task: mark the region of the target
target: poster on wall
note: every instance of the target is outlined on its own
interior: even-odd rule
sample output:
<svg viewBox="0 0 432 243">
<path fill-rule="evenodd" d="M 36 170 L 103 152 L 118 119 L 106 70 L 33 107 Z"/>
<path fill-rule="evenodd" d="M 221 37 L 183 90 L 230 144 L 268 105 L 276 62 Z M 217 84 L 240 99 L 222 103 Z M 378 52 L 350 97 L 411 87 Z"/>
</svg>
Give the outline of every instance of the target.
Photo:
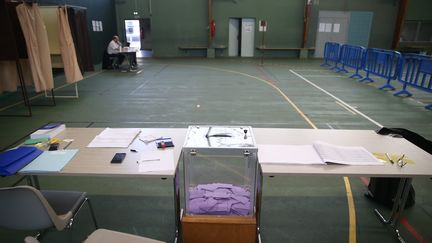
<svg viewBox="0 0 432 243">
<path fill-rule="evenodd" d="M 253 28 L 253 24 L 249 23 L 247 23 L 244 28 L 245 32 L 252 32 Z"/>
<path fill-rule="evenodd" d="M 333 32 L 335 33 L 339 33 L 340 31 L 340 24 L 336 23 L 333 25 Z"/>
<path fill-rule="evenodd" d="M 325 25 L 327 24 L 323 23 L 319 23 L 319 32 L 325 32 Z"/>
<path fill-rule="evenodd" d="M 267 22 L 264 20 L 260 20 L 259 23 L 259 32 L 266 32 L 267 28 Z"/>
<path fill-rule="evenodd" d="M 332 23 L 326 23 L 325 26 L 325 31 L 323 32 L 332 32 Z"/>
<path fill-rule="evenodd" d="M 96 31 L 96 21 L 94 20 L 92 20 L 92 30 L 95 31 Z"/>
<path fill-rule="evenodd" d="M 99 32 L 103 31 L 102 21 L 100 21 L 92 20 L 92 28 L 94 32 Z"/>
</svg>

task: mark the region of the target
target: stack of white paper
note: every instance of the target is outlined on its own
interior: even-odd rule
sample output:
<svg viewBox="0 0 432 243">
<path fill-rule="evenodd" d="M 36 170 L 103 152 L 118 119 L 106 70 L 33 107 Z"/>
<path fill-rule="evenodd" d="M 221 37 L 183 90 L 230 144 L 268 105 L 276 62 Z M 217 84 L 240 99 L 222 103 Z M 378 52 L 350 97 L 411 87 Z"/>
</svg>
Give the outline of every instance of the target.
<svg viewBox="0 0 432 243">
<path fill-rule="evenodd" d="M 48 128 L 43 128 L 39 129 L 31 134 L 30 137 L 32 139 L 42 138 L 46 138 L 50 139 L 53 138 L 63 131 L 64 131 L 66 127 L 65 124 L 59 124 L 57 125 L 53 125 L 52 127 Z M 50 125 L 49 123 L 47 126 Z"/>
<path fill-rule="evenodd" d="M 133 128 L 107 128 L 98 135 L 89 143 L 87 147 L 108 147 L 127 148 L 139 133 L 141 129 Z"/>
</svg>

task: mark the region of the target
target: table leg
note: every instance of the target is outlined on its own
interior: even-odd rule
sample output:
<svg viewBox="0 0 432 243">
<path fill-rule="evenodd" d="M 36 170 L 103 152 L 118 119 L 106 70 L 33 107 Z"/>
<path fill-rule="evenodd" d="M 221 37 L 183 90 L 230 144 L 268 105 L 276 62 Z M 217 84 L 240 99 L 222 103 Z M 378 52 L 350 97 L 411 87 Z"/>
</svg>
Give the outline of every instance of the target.
<svg viewBox="0 0 432 243">
<path fill-rule="evenodd" d="M 39 190 L 40 190 L 40 186 L 39 182 L 38 177 L 37 175 L 26 175 L 25 177 L 27 181 L 27 185 L 29 185 L 34 187 Z"/>
<path fill-rule="evenodd" d="M 129 64 L 129 69 L 127 70 L 132 71 L 132 63 L 131 58 L 132 60 L 131 56 L 132 55 L 128 53 L 127 55 L 127 59 Z"/>
<path fill-rule="evenodd" d="M 179 166 L 177 163 L 177 165 L 173 179 L 174 197 L 175 225 L 175 235 L 174 242 L 176 243 L 179 241 L 180 229 L 180 219 L 181 215 L 180 210 L 180 189 L 179 170 Z"/>
<path fill-rule="evenodd" d="M 257 239 L 258 243 L 261 243 L 260 228 L 260 216 L 261 212 L 262 196 L 263 179 L 263 175 L 261 167 L 259 163 L 258 164 L 258 177 L 257 194 L 258 192 L 257 199 L 257 207 L 256 211 L 257 225 Z"/>
<path fill-rule="evenodd" d="M 25 179 L 27 180 L 27 184 L 29 182 L 29 178 L 26 176 L 22 176 L 21 178 L 16 181 L 16 182 L 11 185 L 13 187 L 17 186 L 19 184 Z"/>
<path fill-rule="evenodd" d="M 394 231 L 396 237 L 399 241 L 403 243 L 405 242 L 398 229 L 400 216 L 401 216 L 405 206 L 407 200 L 411 185 L 412 181 L 412 178 L 401 178 L 398 188 L 398 190 L 395 198 L 394 201 L 393 207 L 389 218 L 385 219 L 383 215 L 380 213 L 378 209 L 374 210 L 377 215 L 382 222 L 387 225 L 390 225 Z"/>
</svg>

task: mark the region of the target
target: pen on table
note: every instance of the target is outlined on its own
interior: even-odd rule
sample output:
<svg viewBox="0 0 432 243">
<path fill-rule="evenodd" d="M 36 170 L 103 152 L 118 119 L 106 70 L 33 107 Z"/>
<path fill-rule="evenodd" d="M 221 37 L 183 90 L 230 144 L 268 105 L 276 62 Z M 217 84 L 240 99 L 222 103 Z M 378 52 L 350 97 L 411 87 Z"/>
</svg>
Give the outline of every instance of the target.
<svg viewBox="0 0 432 243">
<path fill-rule="evenodd" d="M 157 137 L 159 138 L 149 139 L 151 140 L 146 140 L 139 138 L 139 140 L 147 144 L 158 140 L 170 139 L 172 138 L 166 137 Z"/>
<path fill-rule="evenodd" d="M 394 162 L 390 157 L 388 153 L 385 153 L 385 155 L 390 163 L 393 164 L 394 164 Z"/>
<path fill-rule="evenodd" d="M 154 161 L 160 161 L 160 159 L 156 158 L 154 159 L 148 159 L 137 161 L 137 163 L 143 162 Z"/>
<path fill-rule="evenodd" d="M 149 139 L 151 140 L 146 140 L 139 138 L 139 140 L 147 144 L 148 143 L 153 142 L 157 140 L 162 139 L 162 137 L 158 137 L 160 138 Z"/>
<path fill-rule="evenodd" d="M 66 142 L 68 143 L 64 146 L 63 150 L 67 148 L 74 140 L 75 139 L 65 139 L 62 141 Z"/>
</svg>

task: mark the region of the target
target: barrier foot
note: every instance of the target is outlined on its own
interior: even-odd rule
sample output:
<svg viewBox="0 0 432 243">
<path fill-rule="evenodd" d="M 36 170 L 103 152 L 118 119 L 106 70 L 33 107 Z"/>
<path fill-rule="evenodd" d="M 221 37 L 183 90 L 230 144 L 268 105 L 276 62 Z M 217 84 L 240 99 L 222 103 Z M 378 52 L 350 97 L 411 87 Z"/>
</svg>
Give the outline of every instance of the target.
<svg viewBox="0 0 432 243">
<path fill-rule="evenodd" d="M 404 97 L 408 97 L 412 96 L 412 92 L 411 94 L 410 92 L 406 90 L 402 90 L 400 91 L 399 91 L 393 94 L 395 96 Z"/>
<path fill-rule="evenodd" d="M 395 90 L 395 88 L 391 85 L 388 83 L 386 83 L 386 84 L 380 87 L 379 89 L 382 90 Z"/>
<path fill-rule="evenodd" d="M 349 73 L 347 72 L 349 71 L 344 68 L 338 68 L 338 71 L 336 72 L 341 73 L 339 72 Z"/>
<path fill-rule="evenodd" d="M 340 70 L 340 68 L 336 66 L 332 67 L 331 66 L 330 70 Z"/>
<path fill-rule="evenodd" d="M 432 110 L 432 104 L 428 104 L 430 105 L 425 106 L 425 109 Z"/>
<path fill-rule="evenodd" d="M 361 74 L 356 73 L 348 77 L 351 78 L 357 78 L 361 79 L 364 77 L 360 75 Z"/>
<path fill-rule="evenodd" d="M 372 79 L 368 77 L 365 77 L 361 79 L 360 78 L 359 82 L 363 82 L 368 83 L 374 82 L 374 80 L 372 80 Z"/>
</svg>

